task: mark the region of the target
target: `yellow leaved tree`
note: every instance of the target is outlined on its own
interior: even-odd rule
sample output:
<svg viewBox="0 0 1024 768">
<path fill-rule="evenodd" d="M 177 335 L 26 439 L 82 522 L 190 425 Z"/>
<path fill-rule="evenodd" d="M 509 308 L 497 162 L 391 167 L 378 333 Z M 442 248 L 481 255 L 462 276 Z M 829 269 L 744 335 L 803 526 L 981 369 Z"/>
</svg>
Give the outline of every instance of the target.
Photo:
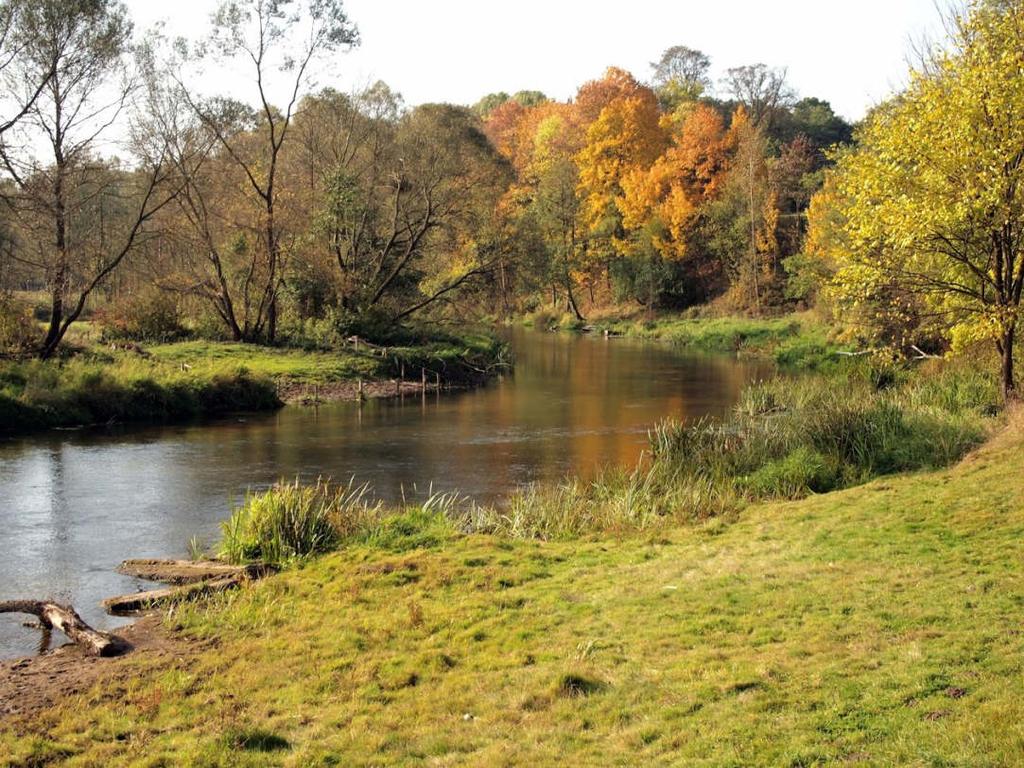
<svg viewBox="0 0 1024 768">
<path fill-rule="evenodd" d="M 1024 0 L 973 0 L 952 26 L 951 45 L 915 71 L 907 91 L 874 112 L 860 131 L 857 149 L 841 156 L 824 194 L 813 207 L 811 243 L 836 266 L 830 289 L 838 302 L 850 305 L 867 302 L 880 292 L 903 295 L 903 305 L 914 303 L 955 349 L 968 342 L 993 341 L 1001 354 L 1001 382 L 1007 398 L 1015 394 L 1014 357 L 1024 283 L 1024 125 Z"/>
<path fill-rule="evenodd" d="M 614 82 L 617 88 L 608 90 L 611 97 L 587 128 L 585 141 L 576 158 L 579 176 L 579 189 L 583 199 L 583 219 L 592 240 L 613 246 L 624 234 L 619 203 L 623 195 L 623 180 L 636 169 L 647 170 L 668 146 L 668 138 L 660 123 L 660 112 L 657 97 L 651 89 L 638 83 L 617 70 L 610 70 L 605 79 Z M 582 109 L 585 102 L 581 99 L 576 108 Z"/>
</svg>

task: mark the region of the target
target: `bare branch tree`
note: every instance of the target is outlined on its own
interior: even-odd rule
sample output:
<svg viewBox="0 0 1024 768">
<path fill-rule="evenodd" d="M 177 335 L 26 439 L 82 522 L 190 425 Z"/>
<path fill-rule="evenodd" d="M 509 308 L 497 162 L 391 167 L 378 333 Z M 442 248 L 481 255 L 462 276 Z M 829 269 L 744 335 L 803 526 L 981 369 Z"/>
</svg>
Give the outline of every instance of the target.
<svg viewBox="0 0 1024 768">
<path fill-rule="evenodd" d="M 762 64 L 755 64 L 728 69 L 724 81 L 726 91 L 746 107 L 754 124 L 767 126 L 771 124 L 777 110 L 791 104 L 796 95 L 786 82 L 787 72 L 786 68 L 772 68 Z"/>
<path fill-rule="evenodd" d="M 358 33 L 348 19 L 339 0 L 225 0 L 213 16 L 214 27 L 202 50 L 208 58 L 219 61 L 239 60 L 245 63 L 253 74 L 257 106 L 255 110 L 244 110 L 241 104 L 221 99 L 205 99 L 186 88 L 183 92 L 191 108 L 225 154 L 243 173 L 262 218 L 262 255 L 254 318 L 248 337 L 274 339 L 276 335 L 278 296 L 284 277 L 283 230 L 279 215 L 280 190 L 279 175 L 282 155 L 302 92 L 310 87 L 312 63 L 324 55 L 358 44 Z M 273 106 L 270 83 L 275 72 L 286 80 L 284 109 Z M 260 137 L 258 143 L 251 140 L 254 135 Z"/>
<path fill-rule="evenodd" d="M 0 161 L 18 191 L 12 203 L 19 212 L 18 223 L 44 272 L 43 279 L 50 298 L 50 317 L 38 352 L 43 358 L 53 356 L 71 325 L 80 317 L 93 291 L 103 283 L 137 245 L 150 218 L 170 200 L 163 192 L 169 177 L 163 150 L 142 152 L 138 169 L 127 171 L 114 164 L 100 162 L 93 152 L 98 138 L 116 123 L 129 104 L 135 83 L 121 76 L 132 29 L 125 6 L 114 0 L 34 0 L 21 10 L 16 38 L 21 46 L 17 57 L 11 60 L 6 74 L 27 83 L 46 82 L 17 129 L 23 143 L 5 141 L 0 146 Z M 123 213 L 116 226 L 100 216 L 85 215 L 94 203 L 115 202 Z M 35 142 L 46 146 L 46 161 L 37 156 Z"/>
<path fill-rule="evenodd" d="M 8 0 L 0 4 L 0 86 L 3 90 L 0 99 L 4 105 L 4 111 L 0 119 L 0 142 L 4 140 L 4 135 L 28 114 L 54 74 L 53 69 L 36 71 L 34 79 L 24 80 L 24 69 L 18 66 L 26 53 L 31 41 L 26 34 L 31 27 L 31 21 L 28 17 L 30 4 L 27 0 Z"/>
</svg>

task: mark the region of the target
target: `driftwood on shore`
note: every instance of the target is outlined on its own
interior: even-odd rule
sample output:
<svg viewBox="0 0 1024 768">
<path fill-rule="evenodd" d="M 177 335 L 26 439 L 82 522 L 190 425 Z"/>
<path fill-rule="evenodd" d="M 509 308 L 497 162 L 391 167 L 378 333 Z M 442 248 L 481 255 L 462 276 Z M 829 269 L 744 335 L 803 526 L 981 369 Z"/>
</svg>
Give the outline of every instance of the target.
<svg viewBox="0 0 1024 768">
<path fill-rule="evenodd" d="M 117 569 L 118 573 L 149 581 L 160 582 L 175 585 L 182 585 L 222 578 L 240 576 L 251 579 L 261 578 L 275 571 L 271 566 L 259 563 L 238 566 L 216 561 L 201 561 L 154 559 L 134 559 L 124 561 Z"/>
<path fill-rule="evenodd" d="M 101 603 L 107 612 L 114 615 L 132 615 L 183 602 L 194 600 L 239 587 L 246 579 L 245 575 L 233 575 L 162 589 L 134 593 L 106 599 Z"/>
<path fill-rule="evenodd" d="M 131 615 L 166 606 L 198 599 L 216 593 L 236 588 L 246 581 L 262 578 L 276 571 L 273 566 L 259 563 L 243 565 L 232 565 L 218 561 L 195 561 L 179 560 L 139 559 L 124 561 L 117 570 L 123 574 L 146 580 L 171 584 L 171 587 L 108 598 L 101 603 L 108 613 L 116 615 Z"/>
<path fill-rule="evenodd" d="M 22 613 L 35 616 L 45 630 L 56 628 L 91 655 L 103 657 L 116 655 L 123 650 L 123 644 L 114 637 L 96 630 L 86 624 L 72 607 L 48 601 L 24 600 L 0 601 L 0 613 Z"/>
</svg>

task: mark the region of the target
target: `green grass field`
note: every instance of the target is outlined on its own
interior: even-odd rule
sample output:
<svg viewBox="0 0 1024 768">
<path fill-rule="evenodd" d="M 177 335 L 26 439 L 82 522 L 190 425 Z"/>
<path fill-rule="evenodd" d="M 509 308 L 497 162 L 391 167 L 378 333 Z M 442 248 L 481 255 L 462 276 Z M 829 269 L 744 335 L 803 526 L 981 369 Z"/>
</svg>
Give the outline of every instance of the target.
<svg viewBox="0 0 1024 768">
<path fill-rule="evenodd" d="M 149 351 L 157 361 L 178 366 L 184 363 L 200 371 L 243 366 L 255 373 L 275 379 L 284 379 L 305 383 L 312 383 L 374 377 L 386 375 L 386 361 L 366 348 L 360 350 L 316 351 L 225 342 L 187 341 L 148 347 Z"/>
<path fill-rule="evenodd" d="M 951 766 L 1018 765 L 1024 750 L 1024 634 L 1022 630 L 1024 530 L 1024 423 L 1018 413 L 1009 427 L 958 466 L 942 471 L 887 478 L 850 490 L 792 502 L 752 506 L 730 524 L 721 519 L 643 536 L 548 543 L 473 536 L 390 538 L 323 557 L 207 606 L 189 607 L 167 620 L 171 631 L 214 641 L 185 665 L 140 659 L 134 681 L 99 687 L 34 721 L 27 732 L 0 735 L 0 753 L 15 766 L 64 761 L 70 765 L 438 765 L 617 765 L 802 766 L 831 764 Z"/>
</svg>

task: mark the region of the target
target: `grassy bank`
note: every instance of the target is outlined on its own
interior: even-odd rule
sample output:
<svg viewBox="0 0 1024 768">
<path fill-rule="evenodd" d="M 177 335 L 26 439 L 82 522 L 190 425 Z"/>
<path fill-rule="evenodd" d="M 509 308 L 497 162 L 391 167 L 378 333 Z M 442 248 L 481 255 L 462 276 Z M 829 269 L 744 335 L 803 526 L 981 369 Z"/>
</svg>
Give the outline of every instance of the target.
<svg viewBox="0 0 1024 768">
<path fill-rule="evenodd" d="M 0 432 L 20 432 L 35 429 L 111 423 L 152 422 L 180 422 L 232 412 L 266 410 L 280 407 L 279 391 L 299 391 L 305 386 L 351 381 L 395 378 L 405 366 L 407 378 L 419 380 L 422 368 L 428 369 L 431 382 L 439 374 L 444 382 L 460 385 L 480 382 L 505 363 L 507 352 L 498 341 L 483 335 L 452 336 L 439 334 L 413 345 L 393 347 L 350 346 L 339 350 L 305 349 L 219 342 L 191 341 L 146 347 L 144 357 L 136 351 L 113 351 L 101 345 L 88 346 L 67 360 L 0 362 Z"/>
<path fill-rule="evenodd" d="M 1024 652 L 1019 616 L 1024 595 L 1019 572 L 1024 514 L 1024 476 L 1018 471 L 1024 432 L 1020 420 L 953 469 L 889 478 L 843 492 L 750 507 L 729 527 L 714 522 L 610 540 L 541 542 L 474 535 L 429 536 L 406 515 L 383 535 L 314 561 L 211 604 L 183 609 L 167 621 L 172 632 L 212 642 L 184 661 L 136 656 L 129 677 L 107 682 L 28 723 L 1 725 L 0 752 L 13 766 L 65 761 L 69 765 L 395 765 L 622 764 L 805 765 L 846 762 L 867 765 L 1013 765 L 1024 748 L 1024 706 L 1018 692 Z"/>
<path fill-rule="evenodd" d="M 625 317 L 614 312 L 597 314 L 586 322 L 579 321 L 570 315 L 555 315 L 542 311 L 525 318 L 524 324 L 540 329 L 578 331 L 585 328 L 596 333 L 608 332 L 615 335 L 659 341 L 696 352 L 724 353 L 771 359 L 786 369 L 829 371 L 844 360 L 838 353 L 845 348 L 831 339 L 829 328 L 807 312 L 774 318 L 722 317 L 688 317 L 666 314 L 650 319 L 646 315 Z"/>
<path fill-rule="evenodd" d="M 0 362 L 0 433 L 15 433 L 47 428 L 116 423 L 185 421 L 235 412 L 267 410 L 281 406 L 273 381 L 239 366 L 203 366 L 201 370 L 184 370 L 180 367 L 158 361 L 137 359 L 129 355 L 84 354 L 67 361 Z"/>
<path fill-rule="evenodd" d="M 807 314 L 773 318 L 753 318 L 731 317 L 691 319 L 668 317 L 651 321 L 641 320 L 613 321 L 600 326 L 612 332 L 634 337 L 656 340 L 696 351 L 734 353 L 744 356 L 770 357 L 782 366 L 796 369 L 819 370 L 833 366 L 838 360 L 836 353 L 842 348 L 830 341 L 828 329 Z"/>
<path fill-rule="evenodd" d="M 426 337 L 416 343 L 406 340 L 404 344 L 393 346 L 348 345 L 339 349 L 272 347 L 234 343 L 193 341 L 154 346 L 147 349 L 157 361 L 178 365 L 185 364 L 202 369 L 243 365 L 254 373 L 282 382 L 315 384 L 362 378 L 366 380 L 392 378 L 400 373 L 404 364 L 407 379 L 419 379 L 424 367 L 431 377 L 439 373 L 445 381 L 461 384 L 475 382 L 505 362 L 508 354 L 503 345 L 492 337 L 481 334 L 465 334 L 458 336 L 440 335 L 434 338 Z"/>
</svg>

